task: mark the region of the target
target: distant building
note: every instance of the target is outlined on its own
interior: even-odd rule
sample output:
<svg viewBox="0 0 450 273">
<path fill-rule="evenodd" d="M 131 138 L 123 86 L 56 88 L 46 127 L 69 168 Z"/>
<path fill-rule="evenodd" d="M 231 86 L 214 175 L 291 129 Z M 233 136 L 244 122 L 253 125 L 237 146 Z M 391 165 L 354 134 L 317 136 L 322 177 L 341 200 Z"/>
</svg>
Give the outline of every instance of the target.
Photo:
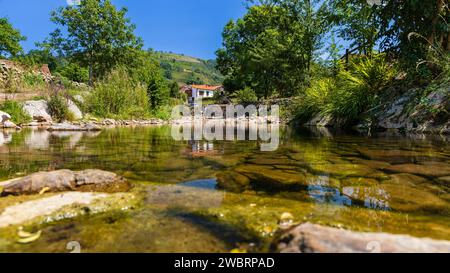
<svg viewBox="0 0 450 273">
<path fill-rule="evenodd" d="M 223 91 L 223 87 L 222 86 L 214 85 L 187 85 L 189 86 L 184 86 L 180 88 L 180 92 L 185 93 L 187 94 L 188 100 L 189 103 L 193 103 L 195 99 L 200 98 L 213 98 L 215 93 Z"/>
</svg>

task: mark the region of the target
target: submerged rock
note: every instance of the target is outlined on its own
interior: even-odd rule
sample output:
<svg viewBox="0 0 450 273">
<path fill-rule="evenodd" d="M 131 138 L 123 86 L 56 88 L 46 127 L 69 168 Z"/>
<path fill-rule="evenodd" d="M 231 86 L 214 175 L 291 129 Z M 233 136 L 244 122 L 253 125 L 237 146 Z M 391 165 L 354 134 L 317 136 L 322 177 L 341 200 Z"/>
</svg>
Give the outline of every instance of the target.
<svg viewBox="0 0 450 273">
<path fill-rule="evenodd" d="M 254 182 L 267 183 L 274 186 L 293 185 L 306 185 L 306 174 L 302 172 L 294 171 L 281 170 L 275 169 L 265 165 L 243 165 L 235 169 L 236 172 L 243 174 L 248 177 Z"/>
<path fill-rule="evenodd" d="M 68 205 L 75 204 L 88 204 L 97 199 L 106 197 L 109 195 L 105 194 L 85 193 L 71 192 L 37 200 L 30 201 L 6 208 L 0 216 L 0 229 L 12 225 L 16 225 L 33 219 L 40 216 L 49 215 Z"/>
<path fill-rule="evenodd" d="M 227 171 L 219 173 L 216 175 L 217 179 L 217 185 L 219 189 L 223 189 L 232 192 L 242 192 L 249 188 L 250 183 L 250 179 L 248 177 L 233 171 Z"/>
<path fill-rule="evenodd" d="M 446 176 L 450 176 L 450 165 L 446 163 L 436 162 L 429 162 L 422 164 L 406 164 L 396 165 L 386 168 L 386 170 L 398 173 L 407 173 L 419 175 L 424 176 L 439 177 Z"/>
<path fill-rule="evenodd" d="M 127 180 L 113 173 L 99 170 L 89 170 L 74 172 L 70 170 L 59 170 L 57 171 L 36 173 L 26 177 L 17 179 L 5 185 L 1 194 L 2 196 L 15 195 L 21 195 L 36 194 L 45 189 L 50 192 L 77 191 L 100 192 L 121 192 L 130 190 L 130 185 Z"/>
<path fill-rule="evenodd" d="M 429 239 L 424 239 L 403 235 L 395 235 L 384 233 L 367 233 L 355 232 L 306 223 L 293 228 L 282 234 L 274 243 L 272 247 L 273 251 L 285 253 L 450 253 L 450 241 L 441 241 Z"/>
<path fill-rule="evenodd" d="M 366 165 L 358 164 L 352 164 L 316 164 L 310 165 L 310 168 L 313 173 L 320 174 L 325 174 L 337 177 L 360 177 L 381 179 L 385 179 L 388 177 L 384 173 L 370 167 Z"/>
</svg>

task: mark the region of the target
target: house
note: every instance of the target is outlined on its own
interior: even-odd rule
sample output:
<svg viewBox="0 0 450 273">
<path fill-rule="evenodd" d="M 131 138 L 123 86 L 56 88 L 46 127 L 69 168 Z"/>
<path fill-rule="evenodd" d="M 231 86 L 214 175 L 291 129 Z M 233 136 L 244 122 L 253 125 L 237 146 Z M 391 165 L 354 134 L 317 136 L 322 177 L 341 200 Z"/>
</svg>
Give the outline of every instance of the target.
<svg viewBox="0 0 450 273">
<path fill-rule="evenodd" d="M 223 87 L 222 86 L 214 85 L 192 85 L 188 86 L 185 86 L 181 87 L 180 92 L 185 93 L 187 94 L 189 103 L 193 103 L 195 99 L 202 98 L 213 98 L 215 93 L 223 91 Z"/>
</svg>

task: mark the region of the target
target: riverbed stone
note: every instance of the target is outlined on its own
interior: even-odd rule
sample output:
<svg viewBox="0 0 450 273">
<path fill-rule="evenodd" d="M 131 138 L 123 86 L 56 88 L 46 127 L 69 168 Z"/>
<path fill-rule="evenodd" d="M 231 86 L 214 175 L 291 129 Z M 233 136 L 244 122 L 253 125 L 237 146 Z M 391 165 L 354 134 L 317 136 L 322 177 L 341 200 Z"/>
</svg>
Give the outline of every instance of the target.
<svg viewBox="0 0 450 273">
<path fill-rule="evenodd" d="M 309 167 L 314 173 L 319 174 L 328 174 L 337 177 L 361 177 L 381 179 L 385 179 L 388 177 L 384 173 L 376 170 L 366 165 L 358 164 L 313 164 Z"/>
<path fill-rule="evenodd" d="M 44 100 L 38 100 L 36 101 L 28 101 L 24 102 L 23 106 L 23 110 L 36 121 L 41 122 L 51 122 L 53 121 L 50 113 L 48 107 L 48 103 Z"/>
<path fill-rule="evenodd" d="M 223 189 L 232 192 L 237 192 L 237 193 L 245 191 L 249 186 L 250 184 L 250 179 L 246 176 L 236 172 L 232 171 L 224 171 L 226 172 L 221 172 L 217 174 L 216 173 L 217 181 L 217 185 L 219 189 Z"/>
<path fill-rule="evenodd" d="M 245 166 L 240 166 L 235 169 L 238 172 L 250 178 L 254 182 L 268 183 L 274 185 L 291 185 L 295 184 L 300 185 L 306 185 L 306 174 L 302 172 L 282 170 L 278 170 L 268 166 L 252 165 L 243 165 Z"/>
<path fill-rule="evenodd" d="M 450 176 L 445 176 L 447 177 L 439 177 L 438 180 L 439 182 L 444 183 L 448 185 L 450 185 Z"/>
<path fill-rule="evenodd" d="M 356 164 L 361 164 L 369 166 L 369 167 L 374 169 L 378 169 L 382 170 L 392 165 L 391 164 L 387 162 L 383 161 L 371 160 L 359 159 L 352 160 L 354 161 L 352 162 Z"/>
<path fill-rule="evenodd" d="M 97 192 L 122 192 L 130 189 L 130 184 L 123 178 L 113 173 L 99 170 L 87 170 L 74 172 L 70 170 L 59 170 L 57 171 L 36 173 L 23 178 L 17 179 L 12 182 L 5 185 L 1 194 L 2 196 L 15 195 L 25 195 L 36 194 L 40 192 L 44 189 L 49 192 L 78 191 Z"/>
<path fill-rule="evenodd" d="M 447 163 L 437 162 L 431 162 L 427 164 L 403 164 L 391 166 L 385 169 L 392 172 L 401 173 L 408 173 L 423 176 L 437 177 L 450 176 L 450 167 Z"/>
<path fill-rule="evenodd" d="M 107 194 L 89 193 L 70 192 L 46 198 L 30 201 L 7 207 L 0 215 L 0 229 L 12 225 L 17 225 L 35 218 L 41 216 L 49 215 L 59 210 L 64 207 L 75 203 L 84 205 L 88 204 L 97 199 L 107 197 Z"/>
<path fill-rule="evenodd" d="M 365 233 L 327 227 L 309 223 L 306 223 L 295 227 L 283 233 L 273 244 L 273 251 L 285 253 L 450 253 L 450 242 L 423 238 L 417 238 L 405 235 L 396 235 L 384 233 Z"/>
</svg>

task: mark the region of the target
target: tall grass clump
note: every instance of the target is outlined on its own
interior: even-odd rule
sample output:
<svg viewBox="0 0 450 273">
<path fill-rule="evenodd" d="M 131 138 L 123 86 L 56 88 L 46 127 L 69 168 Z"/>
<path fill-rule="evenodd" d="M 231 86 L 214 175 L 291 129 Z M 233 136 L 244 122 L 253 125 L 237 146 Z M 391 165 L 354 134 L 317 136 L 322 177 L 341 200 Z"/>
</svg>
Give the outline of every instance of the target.
<svg viewBox="0 0 450 273">
<path fill-rule="evenodd" d="M 369 57 L 364 57 L 354 60 L 345 70 L 342 66 L 336 76 L 332 78 L 324 78 L 313 81 L 310 87 L 306 89 L 305 93 L 297 102 L 297 118 L 302 121 L 305 121 L 317 114 L 331 115 L 349 125 L 360 119 L 362 114 L 376 106 L 380 101 L 380 96 L 383 90 L 395 75 L 395 68 L 387 62 L 383 53 Z"/>
<path fill-rule="evenodd" d="M 30 72 L 28 72 L 24 74 L 22 80 L 22 84 L 24 88 L 28 89 L 45 88 L 46 86 L 46 84 L 42 75 L 36 73 Z"/>
<path fill-rule="evenodd" d="M 114 70 L 107 76 L 96 84 L 87 100 L 88 108 L 89 112 L 99 117 L 108 117 L 133 118 L 142 117 L 148 114 L 148 109 L 149 105 L 146 88 L 141 84 L 135 82 L 132 79 L 124 68 L 118 68 Z"/>
<path fill-rule="evenodd" d="M 32 121 L 32 118 L 24 111 L 22 106 L 19 102 L 15 101 L 11 101 L 9 100 L 0 104 L 0 110 L 7 113 L 11 115 L 11 119 L 13 123 L 20 124 L 18 125 L 28 123 Z"/>
</svg>

